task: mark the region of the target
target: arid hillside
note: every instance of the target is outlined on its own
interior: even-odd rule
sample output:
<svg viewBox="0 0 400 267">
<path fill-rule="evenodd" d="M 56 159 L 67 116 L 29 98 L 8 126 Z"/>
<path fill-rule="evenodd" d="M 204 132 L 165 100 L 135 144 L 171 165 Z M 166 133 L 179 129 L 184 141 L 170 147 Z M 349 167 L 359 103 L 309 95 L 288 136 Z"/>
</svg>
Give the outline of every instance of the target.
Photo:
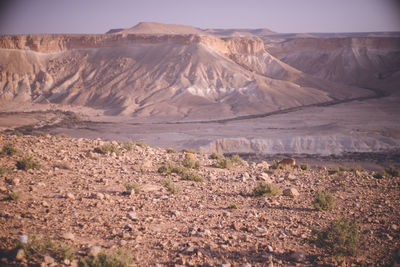
<svg viewBox="0 0 400 267">
<path fill-rule="evenodd" d="M 114 262 L 112 266 L 370 266 L 387 266 L 400 261 L 399 241 L 400 211 L 399 201 L 400 169 L 392 167 L 378 173 L 368 171 L 356 166 L 332 168 L 312 166 L 288 158 L 279 164 L 273 161 L 246 162 L 235 156 L 229 157 L 218 154 L 207 155 L 188 150 L 177 152 L 172 149 L 152 148 L 141 142 L 110 142 L 101 140 L 77 139 L 62 135 L 25 136 L 18 134 L 2 136 L 0 144 L 0 265 L 5 266 L 77 266 L 93 266 L 96 261 Z"/>
</svg>

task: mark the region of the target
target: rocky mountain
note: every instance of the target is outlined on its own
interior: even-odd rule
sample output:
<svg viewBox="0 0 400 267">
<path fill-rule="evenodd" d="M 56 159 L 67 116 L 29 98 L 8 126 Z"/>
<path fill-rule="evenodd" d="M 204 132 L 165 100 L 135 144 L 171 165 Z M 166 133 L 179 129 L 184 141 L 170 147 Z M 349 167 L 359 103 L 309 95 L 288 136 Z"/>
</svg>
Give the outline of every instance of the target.
<svg viewBox="0 0 400 267">
<path fill-rule="evenodd" d="M 224 118 L 269 112 L 299 106 L 367 96 L 374 92 L 364 89 L 346 79 L 346 85 L 339 79 L 341 71 L 333 79 L 319 73 L 324 68 L 317 68 L 315 57 L 309 60 L 310 64 L 303 63 L 308 56 L 306 52 L 296 61 L 293 53 L 297 48 L 286 49 L 285 42 L 264 45 L 265 34 L 271 34 L 265 30 L 255 30 L 250 37 L 223 37 L 188 26 L 153 23 L 140 23 L 132 28 L 112 31 L 108 34 L 88 35 L 73 35 L 69 34 L 4 36 L 0 36 L 0 98 L 4 100 L 29 101 L 44 103 L 68 104 L 86 106 L 102 110 L 108 115 L 125 115 L 145 118 L 149 117 L 161 119 L 207 119 Z M 395 51 L 389 62 L 382 62 L 395 72 L 398 55 Z M 360 49 L 370 51 L 369 42 L 360 43 Z M 382 50 L 375 50 L 378 58 Z M 263 39 L 255 37 L 258 33 Z"/>
</svg>

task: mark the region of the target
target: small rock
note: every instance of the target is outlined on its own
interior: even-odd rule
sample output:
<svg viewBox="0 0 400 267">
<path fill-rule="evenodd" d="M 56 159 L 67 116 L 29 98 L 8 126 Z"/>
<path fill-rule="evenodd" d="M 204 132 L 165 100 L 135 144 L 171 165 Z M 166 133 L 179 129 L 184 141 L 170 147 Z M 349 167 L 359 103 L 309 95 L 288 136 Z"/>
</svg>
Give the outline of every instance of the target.
<svg viewBox="0 0 400 267">
<path fill-rule="evenodd" d="M 14 178 L 11 180 L 11 184 L 13 185 L 17 185 L 16 186 L 20 184 L 20 179 L 16 178 Z"/>
<path fill-rule="evenodd" d="M 229 263 L 224 263 L 220 266 L 223 267 L 231 267 L 231 264 Z"/>
<path fill-rule="evenodd" d="M 105 198 L 104 194 L 103 194 L 99 192 L 97 194 L 96 192 L 94 196 L 96 199 L 103 200 Z"/>
<path fill-rule="evenodd" d="M 391 228 L 393 231 L 397 231 L 398 230 L 398 226 L 396 224 L 392 224 L 391 227 Z"/>
<path fill-rule="evenodd" d="M 62 236 L 62 238 L 66 239 L 67 240 L 73 240 L 71 241 L 75 240 L 74 234 L 70 232 L 66 232 L 68 233 L 64 233 Z"/>
<path fill-rule="evenodd" d="M 239 265 L 239 267 L 251 267 L 251 264 L 247 263 Z"/>
<path fill-rule="evenodd" d="M 131 212 L 129 213 L 128 213 L 127 217 L 132 220 L 137 221 L 138 219 L 136 212 Z"/>
<path fill-rule="evenodd" d="M 23 249 L 19 249 L 17 252 L 16 256 L 16 260 L 22 261 L 24 259 L 25 255 L 24 251 Z"/>
<path fill-rule="evenodd" d="M 94 246 L 90 247 L 88 255 L 91 256 L 95 257 L 101 252 L 102 248 L 101 246 Z"/>
<path fill-rule="evenodd" d="M 44 262 L 49 265 L 49 264 L 53 264 L 55 262 L 54 258 L 50 257 L 52 256 L 46 255 L 44 257 Z"/>
<path fill-rule="evenodd" d="M 238 224 L 235 222 L 232 223 L 232 228 L 237 231 L 240 229 Z"/>
<path fill-rule="evenodd" d="M 285 189 L 283 192 L 283 194 L 284 196 L 295 197 L 299 195 L 299 191 L 298 193 L 297 189 L 293 188 L 287 188 L 289 189 Z"/>
<path fill-rule="evenodd" d="M 75 199 L 75 196 L 71 193 L 67 193 L 66 196 L 66 198 L 71 199 Z"/>
<path fill-rule="evenodd" d="M 267 247 L 268 251 L 272 253 L 274 250 L 272 246 L 268 245 Z"/>
<path fill-rule="evenodd" d="M 297 251 L 295 251 L 291 253 L 290 256 L 290 257 L 293 261 L 300 262 L 304 261 L 305 257 L 305 254 L 301 252 Z"/>
<path fill-rule="evenodd" d="M 121 240 L 120 243 L 121 246 L 126 246 L 128 242 L 125 240 Z"/>
<path fill-rule="evenodd" d="M 21 235 L 20 234 L 19 239 L 22 244 L 27 244 L 28 242 L 28 236 L 26 235 Z"/>
<path fill-rule="evenodd" d="M 7 192 L 7 188 L 3 186 L 0 187 L 0 192 L 5 193 Z"/>
<path fill-rule="evenodd" d="M 70 265 L 71 263 L 72 262 L 68 259 L 64 259 L 64 261 L 63 261 L 65 265 Z"/>
<path fill-rule="evenodd" d="M 49 207 L 50 206 L 48 202 L 44 201 L 42 202 L 42 206 L 47 207 Z"/>
</svg>

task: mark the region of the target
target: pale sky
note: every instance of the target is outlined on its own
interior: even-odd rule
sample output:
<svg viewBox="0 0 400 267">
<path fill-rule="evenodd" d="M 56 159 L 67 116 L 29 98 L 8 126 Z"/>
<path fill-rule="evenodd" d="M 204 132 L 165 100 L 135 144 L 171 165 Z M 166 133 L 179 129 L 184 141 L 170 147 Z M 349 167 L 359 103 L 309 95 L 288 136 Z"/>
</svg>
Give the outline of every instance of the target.
<svg viewBox="0 0 400 267">
<path fill-rule="evenodd" d="M 0 0 L 0 34 L 53 33 L 104 33 L 113 28 L 129 28 L 142 21 L 190 25 L 200 28 L 268 28 L 274 31 L 284 33 L 307 32 L 363 32 L 386 31 L 400 31 L 400 0 L 196 0 L 69 0 Z"/>
</svg>

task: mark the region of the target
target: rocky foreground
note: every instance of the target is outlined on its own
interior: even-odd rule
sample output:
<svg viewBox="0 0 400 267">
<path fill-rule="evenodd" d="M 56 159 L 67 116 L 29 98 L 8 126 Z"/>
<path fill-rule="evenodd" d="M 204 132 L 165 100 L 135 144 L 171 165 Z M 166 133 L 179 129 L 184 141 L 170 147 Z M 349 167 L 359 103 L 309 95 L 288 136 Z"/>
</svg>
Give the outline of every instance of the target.
<svg viewBox="0 0 400 267">
<path fill-rule="evenodd" d="M 389 265 L 399 260 L 400 194 L 400 177 L 382 178 L 373 173 L 359 169 L 328 170 L 322 167 L 306 170 L 308 166 L 271 169 L 272 162 L 247 163 L 236 160 L 229 169 L 217 159 L 190 151 L 181 152 L 149 147 L 142 143 L 128 143 L 106 142 L 101 140 L 75 139 L 64 136 L 39 136 L 3 135 L 0 145 L 3 149 L 0 158 L 0 265 L 9 266 L 76 266 L 82 258 L 104 252 L 110 255 L 122 250 L 131 258 L 134 266 L 292 266 L 317 265 L 366 266 Z M 352 255 L 335 258 L 330 251 L 310 241 L 315 239 L 312 229 L 321 230 L 339 217 L 358 221 L 359 230 L 358 250 Z M 317 211 L 312 204 L 317 191 L 330 192 L 334 198 L 333 210 Z M 254 190 L 261 181 L 278 186 L 278 194 L 270 197 L 255 196 Z M 39 242 L 48 242 L 37 250 Z M 189 170 L 183 169 L 182 164 L 193 168 Z"/>
</svg>

